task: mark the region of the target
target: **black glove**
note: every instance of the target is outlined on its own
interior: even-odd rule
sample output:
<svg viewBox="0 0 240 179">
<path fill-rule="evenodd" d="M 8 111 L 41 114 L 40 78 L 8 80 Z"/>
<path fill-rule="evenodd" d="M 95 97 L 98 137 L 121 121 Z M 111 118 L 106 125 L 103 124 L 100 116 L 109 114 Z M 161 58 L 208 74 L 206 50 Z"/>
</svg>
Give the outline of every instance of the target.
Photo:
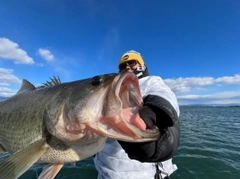
<svg viewBox="0 0 240 179">
<path fill-rule="evenodd" d="M 144 107 L 139 110 L 139 115 L 145 122 L 148 128 L 153 129 L 156 125 L 160 130 L 161 135 L 159 140 L 153 142 L 139 143 L 134 143 L 126 142 L 118 141 L 122 147 L 126 152 L 128 154 L 129 158 L 138 160 L 142 162 L 160 162 L 168 159 L 172 157 L 176 151 L 179 145 L 180 136 L 179 127 L 178 117 L 176 112 L 169 102 L 159 96 L 149 95 L 144 99 Z"/>
<path fill-rule="evenodd" d="M 120 141 L 119 142 L 122 147 L 126 152 L 131 159 L 136 159 L 140 161 L 142 161 L 153 156 L 155 152 L 155 142 L 137 143 L 133 143 Z M 147 126 L 147 128 L 153 129 L 156 123 L 156 114 L 147 106 L 145 106 L 139 110 L 139 114 L 142 119 L 143 119 Z"/>
<path fill-rule="evenodd" d="M 149 129 L 154 129 L 156 124 L 156 115 L 152 110 L 151 108 L 147 106 L 142 106 L 144 107 L 139 110 L 139 114 L 142 119 L 144 119 L 144 121 Z"/>
</svg>

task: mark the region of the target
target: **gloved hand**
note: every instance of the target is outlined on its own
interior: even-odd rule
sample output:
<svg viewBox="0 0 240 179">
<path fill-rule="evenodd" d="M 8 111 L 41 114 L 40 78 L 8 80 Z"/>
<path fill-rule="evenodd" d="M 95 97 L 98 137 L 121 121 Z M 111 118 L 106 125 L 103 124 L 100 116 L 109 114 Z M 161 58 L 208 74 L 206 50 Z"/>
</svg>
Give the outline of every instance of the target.
<svg viewBox="0 0 240 179">
<path fill-rule="evenodd" d="M 127 154 L 128 154 L 129 158 L 138 160 L 142 162 L 160 162 L 168 159 L 172 157 L 176 151 L 179 144 L 179 126 L 178 117 L 175 111 L 168 101 L 162 98 L 157 96 L 150 95 L 145 98 L 144 103 L 144 107 L 139 110 L 139 114 L 146 124 L 149 129 L 153 129 L 156 125 L 160 129 L 160 133 L 161 133 L 160 137 L 157 141 L 151 142 L 139 143 L 135 143 L 125 142 L 119 141 L 120 144 Z"/>
<path fill-rule="evenodd" d="M 147 158 L 149 158 L 154 154 L 155 150 L 155 142 L 137 143 L 133 143 L 120 141 L 119 142 L 122 147 L 126 152 L 131 159 L 136 159 L 140 161 L 144 160 Z M 143 119 L 147 126 L 147 128 L 151 129 L 155 128 L 156 122 L 156 114 L 147 106 L 145 106 L 139 110 L 139 114 L 142 119 Z"/>
<path fill-rule="evenodd" d="M 147 126 L 147 128 L 152 129 L 154 129 L 156 124 L 156 114 L 152 111 L 150 107 L 146 106 L 142 106 L 144 107 L 140 109 L 139 112 L 140 117 L 143 119 Z"/>
</svg>

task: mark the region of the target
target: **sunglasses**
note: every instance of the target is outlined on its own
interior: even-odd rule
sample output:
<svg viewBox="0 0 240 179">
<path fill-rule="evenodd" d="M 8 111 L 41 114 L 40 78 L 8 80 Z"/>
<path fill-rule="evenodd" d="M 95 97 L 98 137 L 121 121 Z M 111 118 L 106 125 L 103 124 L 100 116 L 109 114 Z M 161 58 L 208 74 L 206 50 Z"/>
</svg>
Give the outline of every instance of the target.
<svg viewBox="0 0 240 179">
<path fill-rule="evenodd" d="M 127 66 L 131 66 L 130 67 L 134 66 L 139 62 L 136 60 L 130 60 L 130 61 L 123 63 L 119 65 L 119 69 L 122 70 L 126 69 Z"/>
</svg>

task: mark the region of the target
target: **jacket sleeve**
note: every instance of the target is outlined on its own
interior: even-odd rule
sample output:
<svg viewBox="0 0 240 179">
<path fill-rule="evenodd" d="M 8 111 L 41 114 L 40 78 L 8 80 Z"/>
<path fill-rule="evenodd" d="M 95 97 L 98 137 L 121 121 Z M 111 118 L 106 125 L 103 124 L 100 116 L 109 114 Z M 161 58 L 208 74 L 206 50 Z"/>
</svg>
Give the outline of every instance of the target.
<svg viewBox="0 0 240 179">
<path fill-rule="evenodd" d="M 161 132 L 160 138 L 156 141 L 152 142 L 140 143 L 132 143 L 119 141 L 120 144 L 127 154 L 128 154 L 129 158 L 138 160 L 142 162 L 161 162 L 169 159 L 173 157 L 176 152 L 179 145 L 180 137 L 180 131 L 179 118 L 177 113 L 173 106 L 170 103 L 170 102 L 163 98 L 155 95 L 149 95 L 144 98 L 144 108 L 148 108 L 144 112 L 140 113 L 141 118 L 145 121 L 149 128 L 156 126 L 160 129 L 160 134 Z"/>
</svg>

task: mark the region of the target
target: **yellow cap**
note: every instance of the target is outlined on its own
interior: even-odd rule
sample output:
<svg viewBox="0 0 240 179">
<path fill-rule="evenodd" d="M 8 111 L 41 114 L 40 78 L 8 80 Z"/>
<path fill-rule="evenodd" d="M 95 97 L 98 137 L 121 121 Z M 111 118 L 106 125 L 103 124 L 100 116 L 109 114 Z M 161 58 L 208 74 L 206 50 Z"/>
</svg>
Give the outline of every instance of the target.
<svg viewBox="0 0 240 179">
<path fill-rule="evenodd" d="M 140 65 L 143 66 L 144 64 L 144 62 L 140 53 L 133 50 L 129 50 L 131 51 L 128 51 L 122 55 L 122 57 L 120 58 L 118 66 L 122 64 L 123 63 L 127 62 L 131 60 L 137 60 Z"/>
</svg>

